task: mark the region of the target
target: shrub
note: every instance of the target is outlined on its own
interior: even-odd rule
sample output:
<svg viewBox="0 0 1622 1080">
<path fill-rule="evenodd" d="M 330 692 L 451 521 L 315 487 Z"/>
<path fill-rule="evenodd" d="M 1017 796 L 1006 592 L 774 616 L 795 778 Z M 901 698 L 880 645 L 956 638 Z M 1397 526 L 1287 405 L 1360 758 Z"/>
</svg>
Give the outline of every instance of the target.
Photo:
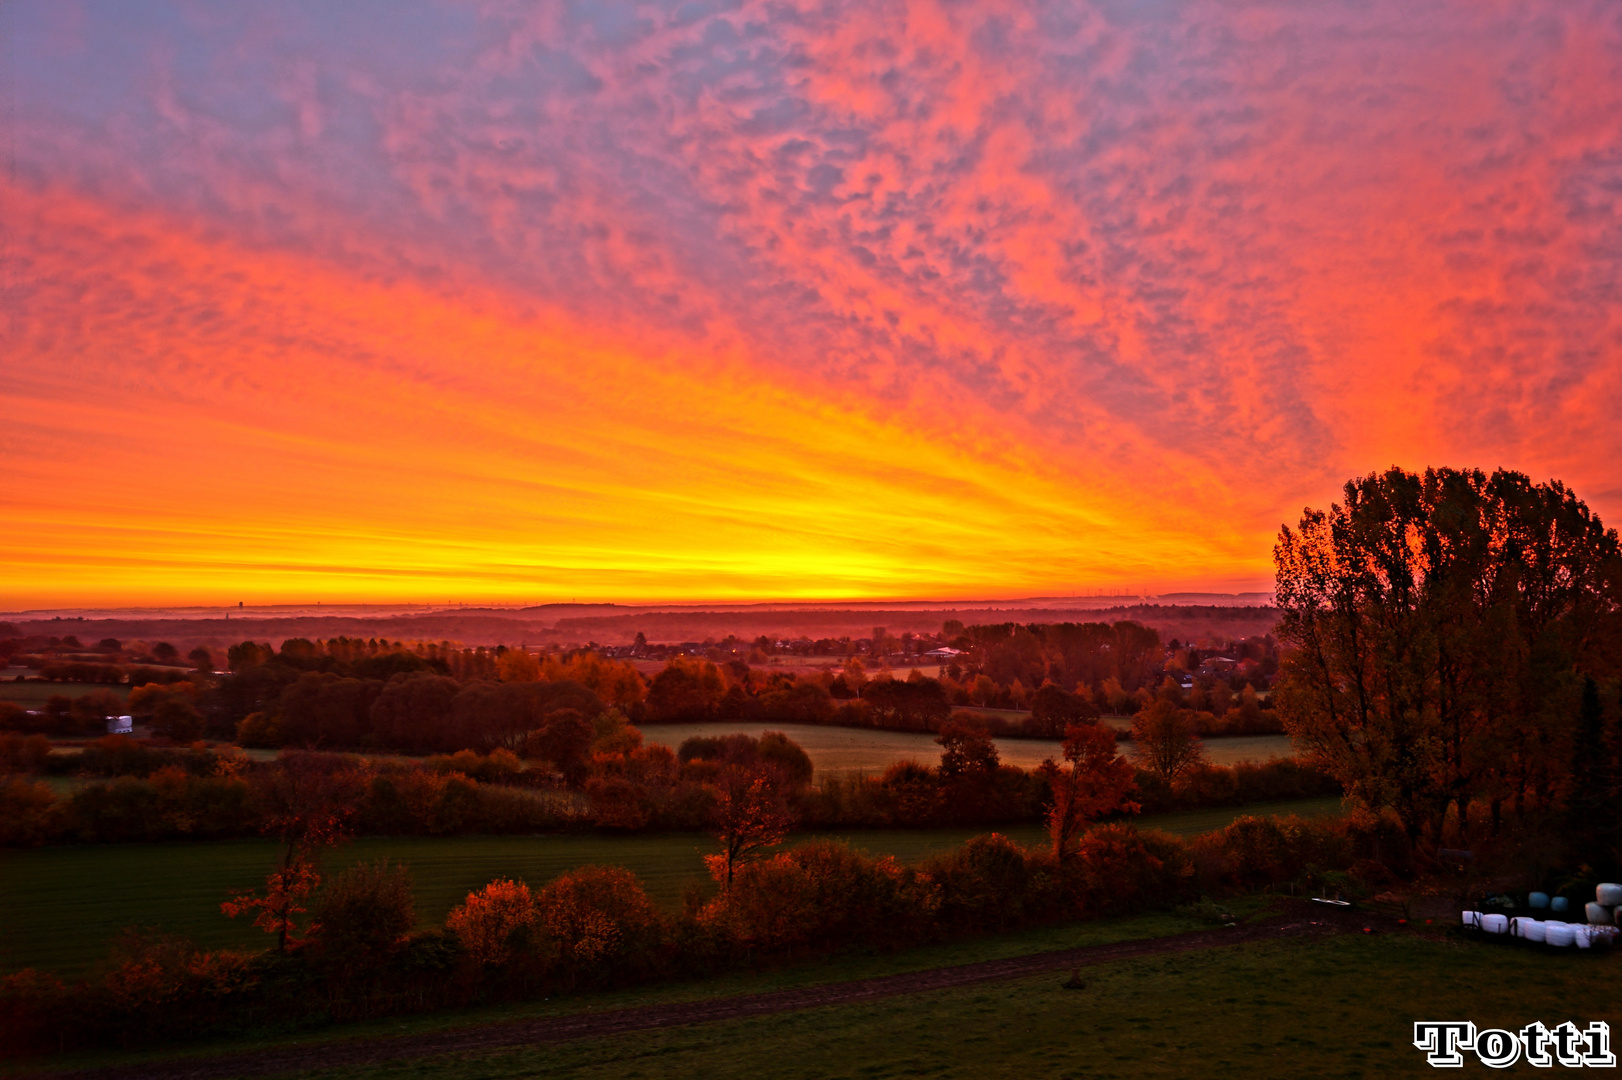
<svg viewBox="0 0 1622 1080">
<path fill-rule="evenodd" d="M 47 842 L 54 830 L 55 797 L 48 785 L 12 777 L 0 777 L 0 846 L 32 846 Z"/>
<path fill-rule="evenodd" d="M 1140 832 L 1127 822 L 1096 826 L 1081 836 L 1076 858 L 1067 864 L 1063 885 L 1071 908 L 1077 915 L 1090 916 L 1117 913 L 1139 906 L 1169 907 L 1190 892 L 1195 880 L 1195 867 L 1178 838 L 1159 832 Z"/>
<path fill-rule="evenodd" d="M 587 866 L 560 876 L 535 895 L 534 908 L 540 928 L 544 931 L 547 951 L 572 982 L 588 972 L 606 976 L 632 967 L 646 972 L 656 961 L 661 928 L 658 917 L 635 874 L 619 867 Z"/>
<path fill-rule="evenodd" d="M 274 749 L 285 745 L 279 713 L 257 711 L 249 714 L 237 724 L 236 740 L 242 747 Z"/>
<path fill-rule="evenodd" d="M 1033 914 L 1028 908 L 1031 869 L 1025 850 L 999 833 L 973 837 L 960 848 L 926 861 L 922 869 L 925 876 L 939 891 L 940 919 L 943 924 L 960 931 L 973 931 L 1022 925 Z"/>
<path fill-rule="evenodd" d="M 704 915 L 707 920 L 724 925 L 739 941 L 753 948 L 777 950 L 869 943 L 897 945 L 916 936 L 933 914 L 934 890 L 920 886 L 918 876 L 891 857 L 871 860 L 837 841 L 815 841 L 738 869 L 731 888 L 712 901 Z"/>
<path fill-rule="evenodd" d="M 532 948 L 536 917 L 534 898 L 529 888 L 521 882 L 504 879 L 492 882 L 479 891 L 469 894 L 465 902 L 450 913 L 446 921 L 447 928 L 456 936 L 463 954 L 476 966 L 500 966 Z"/>
<path fill-rule="evenodd" d="M 402 947 L 417 923 L 410 875 L 405 866 L 381 862 L 361 863 L 327 880 L 316 898 L 313 911 L 317 927 L 314 937 L 316 955 L 324 965 L 350 978 L 376 970 Z"/>
<path fill-rule="evenodd" d="M 72 1026 L 70 1012 L 72 1004 L 69 989 L 56 975 L 29 968 L 0 978 L 0 1057 L 10 1057 L 60 1048 Z"/>
<path fill-rule="evenodd" d="M 788 785 L 797 788 L 809 784 L 813 775 L 813 766 L 808 754 L 783 732 L 767 731 L 762 734 L 758 742 L 757 749 L 760 760 L 765 764 L 776 769 Z"/>
<path fill-rule="evenodd" d="M 0 734 L 0 773 L 17 772 L 33 773 L 43 771 L 51 751 L 51 744 L 48 738 L 39 734 L 23 735 L 6 732 Z"/>
</svg>

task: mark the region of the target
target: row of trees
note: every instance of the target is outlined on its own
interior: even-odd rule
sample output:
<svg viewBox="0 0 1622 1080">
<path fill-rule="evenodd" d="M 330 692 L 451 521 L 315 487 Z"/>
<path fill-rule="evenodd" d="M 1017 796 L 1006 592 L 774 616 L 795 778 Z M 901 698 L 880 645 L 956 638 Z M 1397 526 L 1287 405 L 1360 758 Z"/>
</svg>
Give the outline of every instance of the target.
<svg viewBox="0 0 1622 1080">
<path fill-rule="evenodd" d="M 1617 536 L 1560 482 L 1536 484 L 1520 473 L 1431 469 L 1420 475 L 1394 469 L 1348 482 L 1342 503 L 1304 513 L 1297 529 L 1283 528 L 1275 552 L 1280 637 L 1288 647 L 1274 698 L 1290 734 L 1365 807 L 1395 812 L 1411 837 L 1441 838 L 1444 827 L 1456 827 L 1466 841 L 1484 831 L 1496 834 L 1510 817 L 1523 829 L 1575 839 L 1588 859 L 1618 860 L 1616 824 L 1622 820 L 1622 739 L 1618 725 L 1616 678 L 1622 674 L 1622 557 Z"/>
</svg>

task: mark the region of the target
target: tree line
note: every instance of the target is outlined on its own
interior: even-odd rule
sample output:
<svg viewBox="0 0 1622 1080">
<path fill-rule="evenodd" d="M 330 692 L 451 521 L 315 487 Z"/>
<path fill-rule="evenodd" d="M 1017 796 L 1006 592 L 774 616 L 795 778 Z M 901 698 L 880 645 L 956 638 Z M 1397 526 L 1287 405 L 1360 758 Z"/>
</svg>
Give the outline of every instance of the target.
<svg viewBox="0 0 1622 1080">
<path fill-rule="evenodd" d="M 1509 837 L 1546 857 L 1617 866 L 1622 810 L 1622 566 L 1617 535 L 1560 482 L 1534 483 L 1518 472 L 1430 469 L 1420 474 L 1395 469 L 1349 481 L 1341 503 L 1304 513 L 1297 527 L 1282 529 L 1275 550 L 1279 635 L 1286 647 L 1275 697 L 1288 733 L 1366 809 L 1396 815 L 1411 839 L 1462 847 L 1503 842 Z"/>
</svg>

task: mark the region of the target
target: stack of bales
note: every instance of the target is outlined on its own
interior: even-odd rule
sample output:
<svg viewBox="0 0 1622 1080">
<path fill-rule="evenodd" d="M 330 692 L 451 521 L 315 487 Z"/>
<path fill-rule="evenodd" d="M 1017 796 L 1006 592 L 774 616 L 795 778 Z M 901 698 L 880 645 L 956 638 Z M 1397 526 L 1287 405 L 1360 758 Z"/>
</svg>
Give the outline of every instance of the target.
<svg viewBox="0 0 1622 1080">
<path fill-rule="evenodd" d="M 1510 917 L 1503 914 L 1466 911 L 1462 913 L 1462 925 L 1493 935 L 1504 935 L 1558 947 L 1590 948 L 1597 944 L 1611 944 L 1618 936 L 1622 918 L 1622 884 L 1602 883 L 1596 889 L 1596 900 L 1586 905 L 1584 911 L 1585 922 L 1576 923 L 1553 919 L 1541 920 L 1534 917 Z M 1536 911 L 1547 911 L 1551 914 L 1566 914 L 1570 905 L 1566 897 L 1534 892 L 1528 896 L 1528 907 Z"/>
</svg>

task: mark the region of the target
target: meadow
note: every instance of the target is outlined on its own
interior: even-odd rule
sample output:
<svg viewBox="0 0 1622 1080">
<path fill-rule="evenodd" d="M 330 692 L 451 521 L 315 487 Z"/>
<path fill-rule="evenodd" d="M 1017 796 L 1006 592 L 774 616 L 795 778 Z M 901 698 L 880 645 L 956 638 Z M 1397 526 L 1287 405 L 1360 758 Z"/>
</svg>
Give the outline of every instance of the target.
<svg viewBox="0 0 1622 1080">
<path fill-rule="evenodd" d="M 8 680 L 0 682 L 0 701 L 8 701 L 32 710 L 42 709 L 50 697 L 59 695 L 70 698 L 78 698 L 94 691 L 109 691 L 127 700 L 131 687 L 116 684 L 62 683 Z"/>
<path fill-rule="evenodd" d="M 648 724 L 642 729 L 646 740 L 677 748 L 686 738 L 741 733 L 757 736 L 764 730 L 781 730 L 805 749 L 818 772 L 879 772 L 897 761 L 910 760 L 931 763 L 938 760 L 941 750 L 932 734 L 834 726 L 739 722 L 711 722 L 691 724 Z M 1205 740 L 1206 751 L 1214 764 L 1229 765 L 1242 761 L 1263 762 L 1274 757 L 1290 757 L 1293 751 L 1288 737 L 1279 735 L 1225 737 Z M 1058 740 L 997 738 L 996 743 L 1003 763 L 1029 769 L 1038 766 L 1046 757 L 1060 758 L 1062 746 Z M 1130 743 L 1121 748 L 1130 755 Z"/>
<path fill-rule="evenodd" d="M 221 916 L 218 904 L 232 892 L 259 886 L 279 851 L 270 839 L 200 843 L 88 845 L 0 851 L 0 972 L 31 966 L 81 974 L 105 956 L 108 942 L 126 926 L 185 936 L 208 948 L 259 948 L 265 937 L 245 923 Z M 703 834 L 647 834 L 623 836 L 567 834 L 538 836 L 361 838 L 325 854 L 328 871 L 383 857 L 411 867 L 420 919 L 436 923 L 470 891 L 502 876 L 538 884 L 586 863 L 624 866 L 639 875 L 655 902 L 675 908 L 689 886 L 709 887 L 701 856 L 715 850 L 714 840 Z M 916 861 L 989 830 L 986 829 L 880 830 L 839 834 L 800 834 L 788 843 L 816 835 L 833 835 L 869 852 Z M 1189 835 L 1221 828 L 1241 813 L 1335 814 L 1341 807 L 1335 798 L 1163 815 L 1141 819 L 1139 825 Z M 1038 846 L 1047 840 L 1040 825 L 1028 824 L 1001 830 L 1019 843 Z"/>
<path fill-rule="evenodd" d="M 1547 1025 L 1609 1018 L 1618 963 L 1616 955 L 1545 952 L 1393 933 L 1253 944 L 1105 964 L 1083 969 L 1084 990 L 1062 990 L 1060 973 L 796 1012 L 487 1053 L 454 1055 L 342 1070 L 344 1078 L 455 1080 L 535 1076 L 630 1077 L 1074 1077 L 1182 1080 L 1187 1077 L 1293 1078 L 1304 1074 L 1345 1079 L 1435 1075 L 1413 1043 L 1413 1021 L 1446 1018 L 1512 1029 L 1540 1019 Z M 315 1071 L 309 1080 L 340 1075 L 339 1071 Z"/>
</svg>

